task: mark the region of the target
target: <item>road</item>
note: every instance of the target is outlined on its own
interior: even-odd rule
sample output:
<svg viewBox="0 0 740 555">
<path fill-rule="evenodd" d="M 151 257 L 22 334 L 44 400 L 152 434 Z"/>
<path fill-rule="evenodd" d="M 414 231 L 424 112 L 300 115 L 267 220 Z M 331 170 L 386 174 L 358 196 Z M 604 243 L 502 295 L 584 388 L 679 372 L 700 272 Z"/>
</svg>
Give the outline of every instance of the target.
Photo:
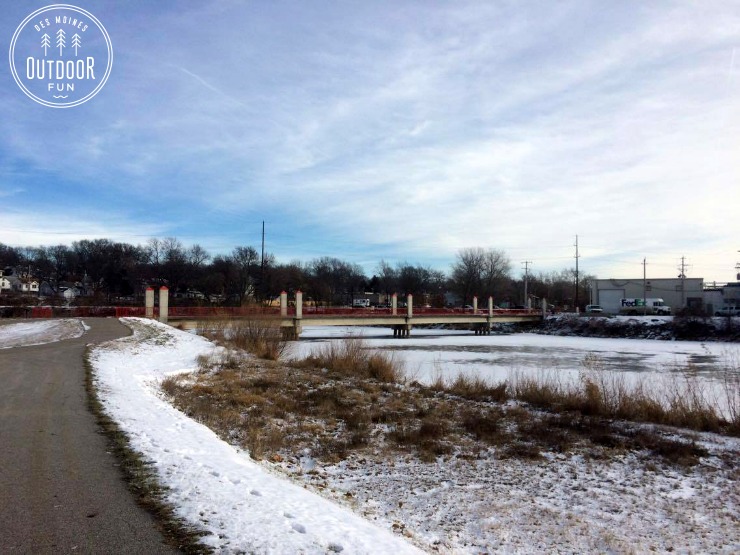
<svg viewBox="0 0 740 555">
<path fill-rule="evenodd" d="M 152 517 L 135 503 L 97 425 L 95 418 L 88 410 L 83 356 L 86 343 L 98 343 L 126 335 L 129 330 L 115 319 L 85 319 L 91 329 L 80 338 L 37 346 L 0 349 L 0 553 L 175 553 L 165 543 Z"/>
</svg>

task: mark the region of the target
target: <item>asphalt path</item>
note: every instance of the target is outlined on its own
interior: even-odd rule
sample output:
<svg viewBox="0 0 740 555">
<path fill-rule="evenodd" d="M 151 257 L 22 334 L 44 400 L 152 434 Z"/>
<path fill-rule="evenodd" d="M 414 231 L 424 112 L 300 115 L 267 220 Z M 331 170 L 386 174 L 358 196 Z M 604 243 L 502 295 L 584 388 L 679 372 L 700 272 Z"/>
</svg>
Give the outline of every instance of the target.
<svg viewBox="0 0 740 555">
<path fill-rule="evenodd" d="M 80 338 L 36 346 L 0 349 L 0 553 L 174 553 L 173 549 L 167 546 L 152 517 L 135 503 L 125 484 L 115 458 L 107 449 L 107 443 L 87 405 L 83 356 L 86 344 L 101 342 L 127 335 L 129 330 L 115 319 L 83 319 L 92 328 Z"/>
</svg>

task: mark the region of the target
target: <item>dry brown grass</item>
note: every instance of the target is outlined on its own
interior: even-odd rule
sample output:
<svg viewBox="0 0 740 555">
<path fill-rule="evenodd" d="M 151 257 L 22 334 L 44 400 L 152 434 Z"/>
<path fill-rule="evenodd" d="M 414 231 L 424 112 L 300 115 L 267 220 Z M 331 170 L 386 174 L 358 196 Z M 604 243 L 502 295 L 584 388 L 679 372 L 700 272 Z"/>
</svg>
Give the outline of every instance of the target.
<svg viewBox="0 0 740 555">
<path fill-rule="evenodd" d="M 511 396 L 532 406 L 552 412 L 575 412 L 589 417 L 667 425 L 699 431 L 708 431 L 733 435 L 738 435 L 737 419 L 731 407 L 728 418 L 719 409 L 721 402 L 712 395 L 706 385 L 693 374 L 690 368 L 666 377 L 658 384 L 647 384 L 643 379 L 629 384 L 625 375 L 606 371 L 598 367 L 592 359 L 581 373 L 578 383 L 562 382 L 555 373 L 543 373 L 537 376 L 513 375 L 509 382 Z"/>
<path fill-rule="evenodd" d="M 254 458 L 280 460 L 307 452 L 324 462 L 334 463 L 353 453 L 413 453 L 425 462 L 449 455 L 476 458 L 476 453 L 493 448 L 501 458 L 539 458 L 543 452 L 585 451 L 590 457 L 603 458 L 614 452 L 636 451 L 678 465 L 695 464 L 704 452 L 692 442 L 645 426 L 636 431 L 619 421 L 646 422 L 728 432 L 733 423 L 716 414 L 698 380 L 672 381 L 674 387 L 662 387 L 660 398 L 642 383 L 628 384 L 623 377 L 604 371 L 598 359 L 588 359 L 577 383 L 563 383 L 555 372 L 544 372 L 537 377 L 514 375 L 506 383 L 492 384 L 478 376 L 460 375 L 448 383 L 439 371 L 433 385 L 408 384 L 402 365 L 391 354 L 370 350 L 359 336 L 327 343 L 306 358 L 283 363 L 246 357 L 235 347 L 248 348 L 265 359 L 273 359 L 273 352 L 255 348 L 266 329 L 244 321 L 237 326 L 222 324 L 209 332 L 230 348 L 199 359 L 200 370 L 193 376 L 175 376 L 164 381 L 162 388 L 180 409 L 217 431 L 224 439 L 248 449 Z"/>
<path fill-rule="evenodd" d="M 579 449 L 598 459 L 629 450 L 644 452 L 646 456 L 678 464 L 694 464 L 703 451 L 693 443 L 646 428 L 638 432 L 612 422 L 613 415 L 623 410 L 629 396 L 621 384 L 584 379 L 579 389 L 569 390 L 555 380 L 521 379 L 512 384 L 491 385 L 478 378 L 460 377 L 445 387 L 403 383 L 403 371 L 395 361 L 368 350 L 359 338 L 332 344 L 304 360 L 287 364 L 251 359 L 230 352 L 200 358 L 201 369 L 194 375 L 169 377 L 161 386 L 180 409 L 218 432 L 224 439 L 247 449 L 254 458 L 276 460 L 298 457 L 307 452 L 323 462 L 335 463 L 354 453 L 414 454 L 424 461 L 453 455 L 474 460 L 481 451 L 492 449 L 502 458 L 539 458 L 543 452 L 566 452 Z M 516 403 L 502 404 L 510 395 L 549 410 L 541 413 Z M 371 361 L 381 360 L 380 371 Z"/>
<path fill-rule="evenodd" d="M 350 337 L 340 341 L 333 341 L 323 345 L 303 360 L 293 363 L 297 366 L 326 368 L 341 375 L 372 379 L 387 383 L 402 383 L 406 380 L 402 364 L 395 357 L 392 353 L 369 350 L 361 337 Z"/>
<path fill-rule="evenodd" d="M 496 384 L 492 384 L 478 375 L 469 375 L 460 373 L 449 384 L 440 378 L 432 385 L 435 389 L 447 392 L 465 399 L 487 401 L 504 402 L 509 398 L 507 391 L 508 385 L 504 382 Z"/>
<path fill-rule="evenodd" d="M 201 330 L 203 335 L 228 347 L 233 350 L 244 350 L 262 359 L 278 361 L 288 353 L 290 343 L 285 339 L 279 320 L 266 317 L 254 317 L 252 318 L 228 319 L 216 319 L 200 322 L 197 327 Z"/>
<path fill-rule="evenodd" d="M 725 354 L 721 375 L 722 387 L 722 396 L 721 400 L 724 404 L 725 408 L 725 416 L 729 424 L 730 433 L 735 436 L 740 436 L 740 363 L 738 352 L 734 351 Z"/>
</svg>

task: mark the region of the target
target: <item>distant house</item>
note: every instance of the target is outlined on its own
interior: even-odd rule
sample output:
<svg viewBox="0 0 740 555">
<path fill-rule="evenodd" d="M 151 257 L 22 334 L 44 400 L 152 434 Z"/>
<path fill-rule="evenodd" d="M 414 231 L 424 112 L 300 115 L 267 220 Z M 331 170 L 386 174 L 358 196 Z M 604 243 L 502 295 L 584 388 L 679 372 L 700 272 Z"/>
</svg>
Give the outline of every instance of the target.
<svg viewBox="0 0 740 555">
<path fill-rule="evenodd" d="M 62 292 L 61 290 L 61 295 L 65 300 L 70 301 L 74 300 L 78 296 L 80 296 L 80 293 L 78 289 L 74 287 L 69 288 L 65 288 Z"/>
<path fill-rule="evenodd" d="M 19 292 L 21 289 L 20 280 L 17 276 L 11 275 L 9 276 L 4 276 L 5 283 L 9 285 L 8 289 L 10 293 L 11 292 Z"/>
<path fill-rule="evenodd" d="M 55 296 L 56 292 L 50 284 L 46 281 L 42 281 L 39 287 L 39 295 L 46 297 Z"/>
<path fill-rule="evenodd" d="M 13 289 L 11 281 L 9 276 L 5 276 L 3 270 L 0 270 L 0 294 L 11 291 Z"/>
<path fill-rule="evenodd" d="M 22 278 L 18 280 L 19 282 L 19 291 L 24 293 L 39 294 L 39 281 L 33 278 Z"/>
</svg>

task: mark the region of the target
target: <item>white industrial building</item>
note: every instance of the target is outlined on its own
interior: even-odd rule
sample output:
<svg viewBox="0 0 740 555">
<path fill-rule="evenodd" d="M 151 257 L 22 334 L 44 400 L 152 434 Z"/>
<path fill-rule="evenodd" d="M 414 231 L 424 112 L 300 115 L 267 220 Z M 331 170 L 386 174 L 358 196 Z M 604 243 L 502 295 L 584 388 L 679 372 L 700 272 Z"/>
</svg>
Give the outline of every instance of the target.
<svg viewBox="0 0 740 555">
<path fill-rule="evenodd" d="M 622 299 L 635 298 L 662 298 L 665 304 L 671 308 L 673 313 L 683 308 L 705 309 L 704 294 L 704 278 L 660 278 L 656 279 L 595 279 L 591 285 L 592 304 L 600 305 L 606 313 L 619 313 Z"/>
<path fill-rule="evenodd" d="M 704 299 L 705 307 L 708 314 L 714 314 L 723 307 L 740 307 L 740 282 L 736 282 L 725 284 L 708 284 L 705 286 Z"/>
</svg>

